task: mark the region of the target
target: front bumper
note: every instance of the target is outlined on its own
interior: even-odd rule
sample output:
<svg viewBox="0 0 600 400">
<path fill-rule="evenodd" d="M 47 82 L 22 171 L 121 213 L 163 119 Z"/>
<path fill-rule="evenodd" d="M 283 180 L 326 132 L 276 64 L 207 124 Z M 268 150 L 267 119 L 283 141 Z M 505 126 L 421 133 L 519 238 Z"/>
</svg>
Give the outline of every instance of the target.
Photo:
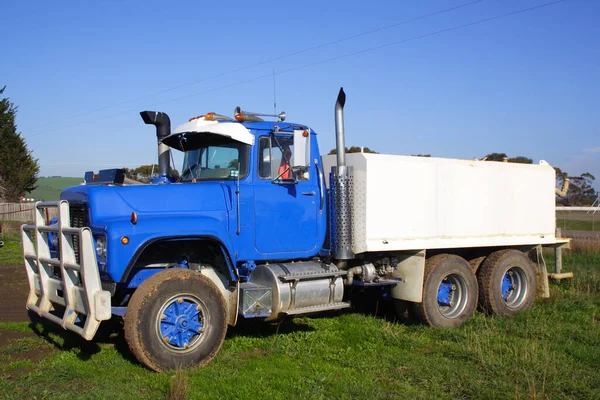
<svg viewBox="0 0 600 400">
<path fill-rule="evenodd" d="M 36 202 L 35 207 L 34 225 L 22 225 L 21 230 L 24 260 L 30 288 L 26 306 L 30 310 L 89 340 L 93 338 L 101 321 L 111 319 L 111 293 L 102 289 L 92 234 L 88 227 L 74 228 L 70 226 L 69 204 L 67 200 L 52 202 Z M 51 256 L 48 240 L 49 231 L 59 236 L 59 253 L 57 259 Z M 47 208 L 58 208 L 58 224 L 47 226 L 45 214 Z M 75 247 L 79 247 L 79 257 L 75 255 Z M 79 246 L 74 246 L 75 241 Z"/>
</svg>

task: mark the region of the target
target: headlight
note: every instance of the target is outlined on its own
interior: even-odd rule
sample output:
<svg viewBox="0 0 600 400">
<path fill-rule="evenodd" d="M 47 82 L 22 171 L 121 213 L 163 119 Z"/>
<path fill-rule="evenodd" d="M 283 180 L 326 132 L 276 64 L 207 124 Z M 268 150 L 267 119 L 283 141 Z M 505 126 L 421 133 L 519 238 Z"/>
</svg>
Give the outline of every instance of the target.
<svg viewBox="0 0 600 400">
<path fill-rule="evenodd" d="M 50 250 L 56 251 L 58 250 L 59 242 L 59 238 L 60 232 L 49 232 L 48 234 L 48 238 Z M 50 226 L 58 224 L 58 218 L 52 218 L 49 222 Z"/>
<path fill-rule="evenodd" d="M 106 259 L 106 237 L 104 236 L 97 236 L 95 237 L 96 241 L 96 252 L 97 256 L 103 259 Z"/>
<path fill-rule="evenodd" d="M 58 250 L 59 240 L 59 233 L 48 232 L 49 243 L 50 250 L 54 250 L 54 251 Z"/>
</svg>

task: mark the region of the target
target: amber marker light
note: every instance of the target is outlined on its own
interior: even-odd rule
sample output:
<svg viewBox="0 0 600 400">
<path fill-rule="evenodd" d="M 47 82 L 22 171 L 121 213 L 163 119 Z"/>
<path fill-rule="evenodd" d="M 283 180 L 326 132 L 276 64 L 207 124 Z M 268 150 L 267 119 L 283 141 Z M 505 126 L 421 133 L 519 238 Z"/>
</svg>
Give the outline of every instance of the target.
<svg viewBox="0 0 600 400">
<path fill-rule="evenodd" d="M 129 238 L 126 236 L 125 236 L 121 238 L 121 242 L 123 245 L 127 245 L 129 242 Z"/>
<path fill-rule="evenodd" d="M 208 112 L 210 113 L 205 114 L 204 118 L 206 118 L 204 119 L 210 121 L 214 120 L 214 114 L 216 113 L 212 112 Z"/>
<path fill-rule="evenodd" d="M 309 135 L 308 131 L 306 129 L 303 133 L 303 137 L 308 137 Z"/>
<path fill-rule="evenodd" d="M 244 115 L 241 113 L 237 113 L 239 114 L 235 114 L 235 118 L 237 121 L 242 122 L 244 119 Z"/>
<path fill-rule="evenodd" d="M 137 223 L 138 219 L 137 213 L 135 212 L 133 212 L 131 213 L 130 222 L 135 225 Z"/>
</svg>

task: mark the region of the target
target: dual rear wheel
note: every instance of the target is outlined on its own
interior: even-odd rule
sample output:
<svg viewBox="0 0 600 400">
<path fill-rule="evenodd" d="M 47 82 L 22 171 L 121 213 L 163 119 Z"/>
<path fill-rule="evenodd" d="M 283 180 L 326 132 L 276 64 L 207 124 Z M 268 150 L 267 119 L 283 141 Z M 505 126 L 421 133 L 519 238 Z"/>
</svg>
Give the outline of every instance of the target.
<svg viewBox="0 0 600 400">
<path fill-rule="evenodd" d="M 469 319 L 479 304 L 481 309 L 489 314 L 512 315 L 528 309 L 532 306 L 535 295 L 535 273 L 529 258 L 520 251 L 508 249 L 492 253 L 485 259 L 476 276 L 468 262 L 459 256 L 441 253 L 426 260 L 422 302 L 413 304 L 414 315 L 422 322 L 433 327 L 448 328 L 457 328 Z"/>
</svg>

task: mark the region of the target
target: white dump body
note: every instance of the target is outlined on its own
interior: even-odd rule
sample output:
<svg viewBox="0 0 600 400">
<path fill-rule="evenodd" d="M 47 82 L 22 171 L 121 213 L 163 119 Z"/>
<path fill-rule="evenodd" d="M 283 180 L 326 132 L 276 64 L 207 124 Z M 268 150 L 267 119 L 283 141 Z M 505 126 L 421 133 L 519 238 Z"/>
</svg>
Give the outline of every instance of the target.
<svg viewBox="0 0 600 400">
<path fill-rule="evenodd" d="M 353 168 L 353 250 L 356 255 L 363 252 L 498 246 L 547 244 L 556 244 L 555 231 L 555 171 L 549 164 L 543 161 L 536 165 L 468 160 L 373 154 L 354 153 L 346 155 L 346 164 Z M 328 186 L 331 167 L 336 165 L 336 155 L 329 155 L 322 158 Z"/>
</svg>

